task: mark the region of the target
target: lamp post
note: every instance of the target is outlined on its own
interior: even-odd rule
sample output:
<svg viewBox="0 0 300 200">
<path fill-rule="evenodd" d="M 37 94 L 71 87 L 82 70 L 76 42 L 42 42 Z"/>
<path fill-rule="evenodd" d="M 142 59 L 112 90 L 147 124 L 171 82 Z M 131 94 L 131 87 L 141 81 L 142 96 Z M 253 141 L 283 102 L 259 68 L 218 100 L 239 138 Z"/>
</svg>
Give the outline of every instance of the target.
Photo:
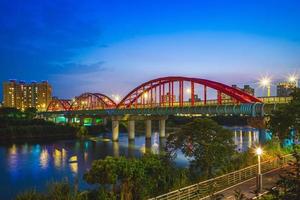
<svg viewBox="0 0 300 200">
<path fill-rule="evenodd" d="M 271 95 L 271 79 L 268 77 L 263 77 L 260 81 L 261 88 L 262 87 L 267 88 L 267 97 L 270 97 Z"/>
<path fill-rule="evenodd" d="M 258 147 L 256 150 L 256 154 L 258 157 L 258 166 L 257 181 L 257 192 L 258 194 L 261 193 L 262 189 L 262 181 L 261 166 L 261 156 L 263 152 L 261 148 L 262 147 Z"/>
<path fill-rule="evenodd" d="M 298 76 L 294 74 L 290 75 L 289 74 L 288 81 L 289 82 L 296 85 L 294 86 L 297 87 L 298 87 Z"/>
</svg>

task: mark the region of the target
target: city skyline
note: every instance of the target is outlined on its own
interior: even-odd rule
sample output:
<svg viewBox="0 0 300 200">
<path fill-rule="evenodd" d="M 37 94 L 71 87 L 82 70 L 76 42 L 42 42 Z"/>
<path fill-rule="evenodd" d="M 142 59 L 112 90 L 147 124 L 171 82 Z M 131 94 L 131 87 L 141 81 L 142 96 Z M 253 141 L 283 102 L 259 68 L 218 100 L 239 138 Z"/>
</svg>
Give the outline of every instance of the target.
<svg viewBox="0 0 300 200">
<path fill-rule="evenodd" d="M 54 95 L 63 98 L 69 98 L 80 94 L 85 91 L 100 92 L 110 95 L 115 94 L 124 95 L 137 85 L 153 78 L 176 75 L 203 78 L 225 83 L 229 85 L 236 84 L 240 85 L 249 84 L 258 89 L 258 79 L 268 74 L 276 82 L 285 79 L 288 74 L 299 73 L 300 61 L 299 57 L 300 49 L 300 29 L 294 24 L 299 24 L 298 1 L 279 1 L 275 3 L 271 1 L 239 3 L 235 1 L 196 2 L 192 1 L 183 5 L 179 1 L 165 2 L 153 1 L 149 2 L 125 1 L 121 3 L 114 1 L 107 3 L 103 1 L 95 1 L 83 2 L 76 1 L 42 2 L 32 1 L 28 3 L 19 2 L 15 5 L 8 1 L 1 2 L 0 39 L 2 44 L 0 60 L 1 70 L 0 80 L 16 79 L 28 82 L 32 80 L 48 80 L 53 86 Z M 275 86 L 271 92 L 275 93 Z"/>
</svg>

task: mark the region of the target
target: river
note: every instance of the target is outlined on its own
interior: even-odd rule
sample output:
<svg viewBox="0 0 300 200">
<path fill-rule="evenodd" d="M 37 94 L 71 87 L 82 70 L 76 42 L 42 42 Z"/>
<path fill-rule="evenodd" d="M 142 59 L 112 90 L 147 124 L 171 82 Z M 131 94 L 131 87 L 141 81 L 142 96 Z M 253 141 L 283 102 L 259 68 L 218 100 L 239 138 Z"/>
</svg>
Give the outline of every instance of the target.
<svg viewBox="0 0 300 200">
<path fill-rule="evenodd" d="M 116 156 L 139 157 L 147 150 L 156 153 L 162 150 L 165 143 L 165 139 L 160 140 L 157 133 L 153 133 L 151 142 L 146 143 L 144 135 L 137 135 L 134 142 L 128 142 L 127 133 L 120 133 L 119 142 L 112 142 L 108 140 L 68 140 L 41 142 L 35 142 L 0 144 L 0 200 L 13 199 L 19 193 L 30 188 L 34 188 L 39 191 L 44 191 L 48 182 L 58 180 L 67 179 L 71 182 L 76 182 L 81 189 L 90 187 L 82 179 L 83 175 L 91 166 L 93 160 L 104 158 L 107 156 Z M 257 129 L 236 127 L 231 129 L 233 130 L 233 139 L 236 145 L 238 151 L 244 151 L 251 145 L 258 142 L 258 133 Z M 175 161 L 178 166 L 183 167 L 188 166 L 188 161 L 183 155 L 179 153 Z M 249 141 L 249 130 L 251 133 L 251 138 Z M 110 133 L 105 136 L 110 139 Z"/>
</svg>

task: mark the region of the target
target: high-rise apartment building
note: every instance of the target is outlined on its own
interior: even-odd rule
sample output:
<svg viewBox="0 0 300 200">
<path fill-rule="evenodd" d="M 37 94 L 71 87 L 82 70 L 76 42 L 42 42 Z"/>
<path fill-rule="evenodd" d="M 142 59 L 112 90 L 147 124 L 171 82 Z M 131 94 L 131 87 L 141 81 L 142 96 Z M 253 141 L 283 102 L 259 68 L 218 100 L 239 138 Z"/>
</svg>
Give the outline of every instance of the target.
<svg viewBox="0 0 300 200">
<path fill-rule="evenodd" d="M 298 85 L 298 82 L 296 81 L 292 82 L 281 82 L 277 84 L 277 96 L 282 97 L 290 96 L 291 94 Z"/>
<path fill-rule="evenodd" d="M 48 105 L 52 99 L 52 88 L 50 84 L 46 81 L 40 82 L 41 83 L 33 82 L 28 84 L 22 81 L 18 82 L 15 80 L 11 80 L 7 82 L 3 82 L 3 106 L 6 107 L 13 107 L 21 110 L 25 110 L 27 108 L 37 108 L 37 110 L 42 111 L 46 110 L 46 109 Z"/>
</svg>

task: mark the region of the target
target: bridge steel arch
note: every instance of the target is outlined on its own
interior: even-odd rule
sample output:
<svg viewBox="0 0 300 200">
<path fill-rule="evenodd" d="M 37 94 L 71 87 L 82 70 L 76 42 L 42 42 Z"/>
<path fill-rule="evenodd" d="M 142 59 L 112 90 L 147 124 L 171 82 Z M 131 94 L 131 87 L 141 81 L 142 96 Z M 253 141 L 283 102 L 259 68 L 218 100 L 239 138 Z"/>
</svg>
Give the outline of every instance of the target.
<svg viewBox="0 0 300 200">
<path fill-rule="evenodd" d="M 54 111 L 65 111 L 69 110 L 71 105 L 69 104 L 70 100 L 58 99 L 53 99 L 49 104 L 47 108 L 47 111 L 53 112 Z"/>
<path fill-rule="evenodd" d="M 101 93 L 92 93 L 86 92 L 88 93 L 84 93 L 77 97 L 75 99 L 72 103 L 69 110 L 88 110 L 105 109 L 109 109 L 116 108 L 117 105 L 112 99 L 105 95 Z"/>
<path fill-rule="evenodd" d="M 181 107 L 186 106 L 184 99 L 185 94 L 184 91 L 184 86 L 189 83 L 190 98 L 188 106 L 196 106 L 195 91 L 195 86 L 199 85 L 203 87 L 203 100 L 201 100 L 201 104 L 205 105 L 210 103 L 207 97 L 207 89 L 209 88 L 217 91 L 217 100 L 216 104 L 221 106 L 222 102 L 222 93 L 232 98 L 232 103 L 236 104 L 243 103 L 261 103 L 261 100 L 239 89 L 217 82 L 205 79 L 193 78 L 177 76 L 171 76 L 169 77 L 164 77 L 151 80 L 140 85 L 127 94 L 120 102 L 117 106 L 117 108 L 141 108 L 164 107 Z M 178 101 L 175 95 L 176 91 L 178 96 Z"/>
</svg>

